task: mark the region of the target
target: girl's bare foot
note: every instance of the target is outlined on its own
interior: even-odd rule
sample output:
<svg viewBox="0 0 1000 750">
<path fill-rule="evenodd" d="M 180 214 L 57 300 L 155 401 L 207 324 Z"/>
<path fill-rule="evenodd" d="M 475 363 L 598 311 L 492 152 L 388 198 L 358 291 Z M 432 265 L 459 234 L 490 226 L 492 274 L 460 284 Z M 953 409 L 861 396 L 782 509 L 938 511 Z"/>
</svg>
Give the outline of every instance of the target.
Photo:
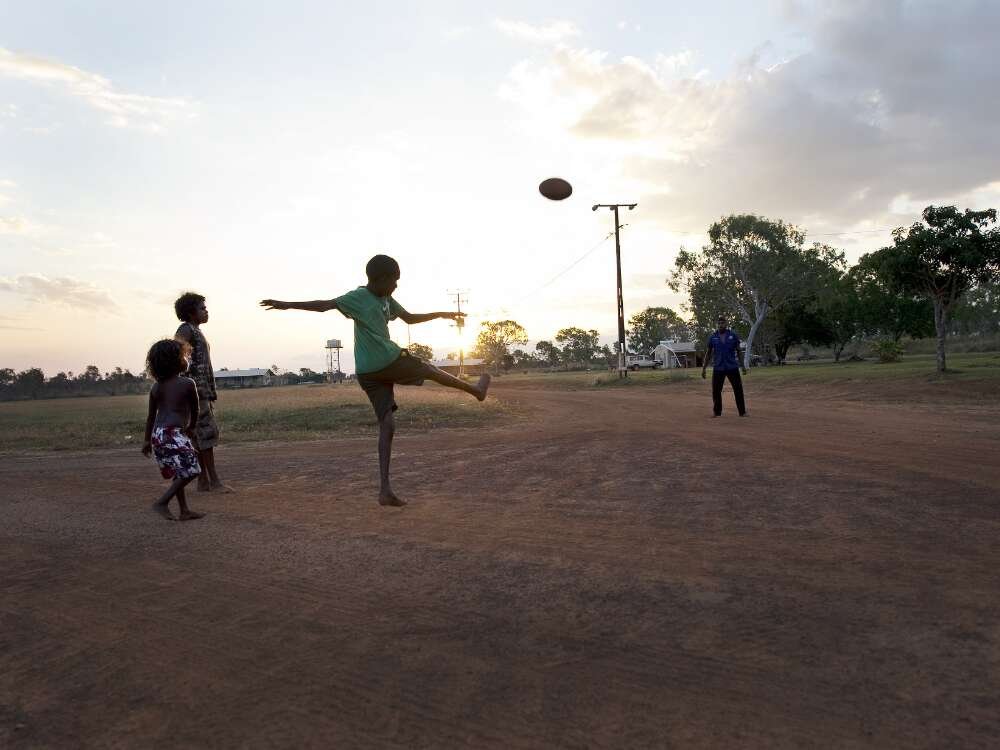
<svg viewBox="0 0 1000 750">
<path fill-rule="evenodd" d="M 188 510 L 181 512 L 179 520 L 181 521 L 194 520 L 202 518 L 206 514 Z"/>
<path fill-rule="evenodd" d="M 406 505 L 406 502 L 397 497 L 391 490 L 381 490 L 379 497 L 379 505 L 386 506 L 401 507 Z"/>
<path fill-rule="evenodd" d="M 211 482 L 210 490 L 214 492 L 229 493 L 234 493 L 235 491 L 232 487 L 224 483 L 220 480 L 218 480 Z"/>
<path fill-rule="evenodd" d="M 169 510 L 166 503 L 155 502 L 151 505 L 152 510 L 167 520 L 174 521 L 176 519 Z"/>
<path fill-rule="evenodd" d="M 477 384 L 477 388 L 479 392 L 476 397 L 481 402 L 485 400 L 491 380 L 491 376 L 487 373 L 480 376 Z"/>
</svg>

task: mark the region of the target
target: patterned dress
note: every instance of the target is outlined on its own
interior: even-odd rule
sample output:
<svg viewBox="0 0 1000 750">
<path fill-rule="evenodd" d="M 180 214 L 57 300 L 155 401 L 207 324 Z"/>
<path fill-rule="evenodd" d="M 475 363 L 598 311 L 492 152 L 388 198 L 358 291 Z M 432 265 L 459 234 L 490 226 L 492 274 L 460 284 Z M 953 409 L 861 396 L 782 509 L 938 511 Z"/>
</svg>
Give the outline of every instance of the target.
<svg viewBox="0 0 1000 750">
<path fill-rule="evenodd" d="M 156 427 L 151 436 L 151 443 L 154 457 L 165 479 L 197 477 L 201 472 L 197 451 L 188 437 L 180 427 L 170 426 L 168 427 Z"/>
<path fill-rule="evenodd" d="M 213 369 L 211 361 L 209 343 L 198 327 L 186 322 L 177 327 L 176 337 L 191 343 L 191 355 L 188 376 L 192 378 L 196 384 L 199 398 L 199 413 L 195 433 L 198 450 L 206 450 L 215 447 L 219 441 L 219 430 L 214 414 L 213 402 L 217 400 L 217 395 Z"/>
</svg>

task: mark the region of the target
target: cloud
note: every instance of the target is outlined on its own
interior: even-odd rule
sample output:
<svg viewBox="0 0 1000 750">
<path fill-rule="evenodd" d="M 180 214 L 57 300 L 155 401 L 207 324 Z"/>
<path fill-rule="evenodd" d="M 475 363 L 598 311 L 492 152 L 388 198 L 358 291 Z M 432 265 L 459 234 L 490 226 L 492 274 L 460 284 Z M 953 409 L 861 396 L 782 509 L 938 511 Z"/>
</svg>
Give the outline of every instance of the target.
<svg viewBox="0 0 1000 750">
<path fill-rule="evenodd" d="M 117 305 L 108 292 L 94 284 L 69 277 L 50 278 L 41 274 L 33 273 L 18 276 L 14 278 L 0 277 L 0 292 L 8 292 L 18 294 L 32 301 L 57 304 L 79 309 L 111 311 L 117 310 Z"/>
<path fill-rule="evenodd" d="M 107 115 L 107 123 L 115 127 L 128 128 L 134 127 L 153 132 L 160 132 L 168 123 L 193 116 L 192 104 L 181 98 L 155 97 L 118 91 L 107 78 L 58 61 L 11 51 L 0 47 L 0 75 L 30 82 L 59 88 Z"/>
<path fill-rule="evenodd" d="M 34 233 L 40 228 L 37 225 L 22 217 L 4 217 L 0 216 L 0 235 L 26 235 Z M 7 200 L 6 196 L 0 196 L 0 202 L 4 202 Z"/>
<path fill-rule="evenodd" d="M 521 21 L 516 21 L 501 19 L 495 19 L 493 23 L 494 27 L 507 36 L 533 43 L 546 44 L 556 44 L 572 37 L 579 36 L 581 31 L 571 22 L 563 20 L 554 20 L 538 25 L 534 25 Z"/>
<path fill-rule="evenodd" d="M 605 52 L 563 46 L 513 67 L 500 95 L 519 104 L 539 128 L 548 125 L 550 137 L 575 137 L 578 147 L 614 158 L 623 179 L 642 186 L 644 208 L 662 221 L 695 232 L 724 212 L 753 211 L 811 224 L 815 229 L 849 227 L 892 214 L 893 201 L 903 194 L 916 203 L 968 194 L 1000 178 L 1000 152 L 996 148 L 996 123 L 1000 121 L 1000 69 L 994 43 L 1000 32 L 1000 4 L 968 2 L 850 1 L 818 13 L 796 4 L 786 18 L 809 40 L 809 52 L 788 58 L 766 42 L 754 49 L 725 77 L 715 80 L 691 71 L 694 55 L 687 50 L 646 60 L 633 57 L 613 59 Z"/>
</svg>

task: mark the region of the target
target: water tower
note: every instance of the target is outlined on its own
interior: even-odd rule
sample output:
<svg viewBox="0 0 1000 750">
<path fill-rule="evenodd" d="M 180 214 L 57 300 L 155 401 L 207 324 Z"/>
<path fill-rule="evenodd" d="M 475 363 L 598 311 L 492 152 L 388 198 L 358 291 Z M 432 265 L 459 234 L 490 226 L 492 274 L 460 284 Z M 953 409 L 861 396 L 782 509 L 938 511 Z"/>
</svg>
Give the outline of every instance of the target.
<svg viewBox="0 0 1000 750">
<path fill-rule="evenodd" d="M 326 342 L 325 348 L 327 353 L 326 357 L 327 367 L 327 379 L 328 383 L 340 382 L 343 378 L 340 365 L 340 351 L 342 347 L 340 339 L 331 339 Z M 336 367 L 333 366 L 336 362 Z"/>
</svg>

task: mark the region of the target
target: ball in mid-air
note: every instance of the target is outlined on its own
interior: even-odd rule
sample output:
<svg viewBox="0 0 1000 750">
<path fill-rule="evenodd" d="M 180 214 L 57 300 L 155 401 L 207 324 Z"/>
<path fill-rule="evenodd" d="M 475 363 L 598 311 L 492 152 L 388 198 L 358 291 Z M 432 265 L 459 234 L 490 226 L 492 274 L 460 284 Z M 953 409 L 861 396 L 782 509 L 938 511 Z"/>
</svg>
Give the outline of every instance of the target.
<svg viewBox="0 0 1000 750">
<path fill-rule="evenodd" d="M 567 199 L 572 193 L 572 187 L 568 181 L 557 177 L 552 177 L 541 182 L 538 189 L 543 196 L 551 200 L 557 201 Z"/>
</svg>

